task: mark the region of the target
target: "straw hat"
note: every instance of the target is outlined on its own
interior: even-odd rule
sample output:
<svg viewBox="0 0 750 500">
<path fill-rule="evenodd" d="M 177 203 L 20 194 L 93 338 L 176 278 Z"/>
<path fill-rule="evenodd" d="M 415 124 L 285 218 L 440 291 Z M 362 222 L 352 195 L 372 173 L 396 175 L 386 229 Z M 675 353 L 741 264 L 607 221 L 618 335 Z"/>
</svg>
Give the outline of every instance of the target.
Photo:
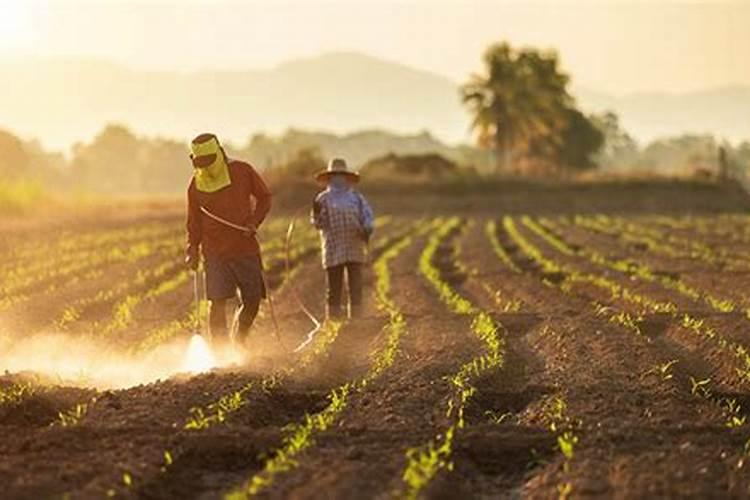
<svg viewBox="0 0 750 500">
<path fill-rule="evenodd" d="M 320 171 L 314 175 L 317 182 L 327 182 L 332 175 L 336 175 L 338 174 L 347 176 L 351 182 L 355 183 L 359 181 L 359 173 L 349 169 L 346 161 L 342 158 L 332 158 L 330 161 L 326 170 Z"/>
</svg>

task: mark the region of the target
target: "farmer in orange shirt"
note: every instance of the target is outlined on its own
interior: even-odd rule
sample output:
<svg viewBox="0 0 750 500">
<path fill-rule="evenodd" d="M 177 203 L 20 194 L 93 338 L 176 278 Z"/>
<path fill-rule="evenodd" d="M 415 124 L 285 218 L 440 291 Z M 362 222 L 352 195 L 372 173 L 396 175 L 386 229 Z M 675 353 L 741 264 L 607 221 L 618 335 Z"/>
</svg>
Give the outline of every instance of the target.
<svg viewBox="0 0 750 500">
<path fill-rule="evenodd" d="M 260 302 L 266 295 L 262 272 L 260 247 L 255 233 L 268 214 L 271 204 L 271 193 L 263 180 L 250 164 L 228 158 L 215 134 L 203 133 L 191 141 L 191 158 L 195 173 L 187 191 L 188 205 L 187 223 L 188 241 L 185 262 L 196 271 L 202 252 L 206 271 L 206 294 L 211 304 L 209 322 L 213 340 L 225 343 L 229 340 L 226 318 L 226 301 L 240 292 L 241 307 L 239 317 L 238 341 L 242 344 L 246 340 L 259 308 Z"/>
</svg>

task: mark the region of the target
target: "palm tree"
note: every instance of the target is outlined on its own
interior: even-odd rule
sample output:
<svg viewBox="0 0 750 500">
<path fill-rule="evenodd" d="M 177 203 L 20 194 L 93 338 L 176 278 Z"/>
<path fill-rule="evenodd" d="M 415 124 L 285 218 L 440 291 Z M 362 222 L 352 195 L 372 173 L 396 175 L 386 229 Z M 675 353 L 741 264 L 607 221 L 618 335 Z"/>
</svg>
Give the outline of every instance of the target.
<svg viewBox="0 0 750 500">
<path fill-rule="evenodd" d="M 565 127 L 565 111 L 572 101 L 566 89 L 569 79 L 560 69 L 557 54 L 553 52 L 541 53 L 532 49 L 515 50 L 506 42 L 489 47 L 483 58 L 486 69 L 485 75 L 474 74 L 461 89 L 462 100 L 473 115 L 472 128 L 477 134 L 479 145 L 494 150 L 498 156 L 503 158 L 502 165 L 506 171 L 511 167 L 514 153 L 525 151 L 533 139 L 546 138 L 552 146 L 559 138 L 559 131 Z"/>
</svg>

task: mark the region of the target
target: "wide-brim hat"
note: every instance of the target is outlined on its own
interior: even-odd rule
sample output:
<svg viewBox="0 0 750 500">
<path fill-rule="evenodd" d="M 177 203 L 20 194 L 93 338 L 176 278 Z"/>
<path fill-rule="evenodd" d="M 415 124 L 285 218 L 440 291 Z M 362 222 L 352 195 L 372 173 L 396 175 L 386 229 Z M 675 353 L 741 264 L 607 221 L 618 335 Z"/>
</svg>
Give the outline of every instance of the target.
<svg viewBox="0 0 750 500">
<path fill-rule="evenodd" d="M 348 177 L 350 181 L 355 183 L 359 181 L 359 173 L 349 169 L 345 160 L 341 158 L 334 158 L 330 160 L 327 169 L 317 172 L 314 176 L 316 181 L 321 182 L 327 182 L 330 177 L 334 175 L 343 175 Z"/>
</svg>

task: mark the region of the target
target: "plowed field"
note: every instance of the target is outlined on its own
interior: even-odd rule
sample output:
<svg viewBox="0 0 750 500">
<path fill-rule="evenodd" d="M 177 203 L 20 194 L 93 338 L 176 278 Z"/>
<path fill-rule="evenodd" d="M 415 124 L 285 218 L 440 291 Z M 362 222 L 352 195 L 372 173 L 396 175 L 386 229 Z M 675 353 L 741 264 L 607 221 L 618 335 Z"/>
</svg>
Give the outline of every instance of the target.
<svg viewBox="0 0 750 500">
<path fill-rule="evenodd" d="M 298 226 L 287 270 L 283 244 L 288 218 L 272 216 L 261 234 L 265 264 L 283 344 L 276 340 L 268 305 L 264 306 L 249 341 L 247 359 L 202 373 L 185 373 L 183 361 L 195 320 L 192 276 L 181 264 L 183 229 L 181 212 L 157 215 L 148 210 L 134 219 L 108 218 L 44 230 L 22 226 L 7 229 L 0 250 L 0 412 L 0 498 L 247 498 L 583 498 L 750 498 L 750 216 L 739 214 L 693 215 L 573 213 L 548 215 L 474 211 L 459 216 L 381 216 L 371 248 L 364 318 L 341 323 L 326 323 L 304 350 L 290 354 L 312 328 L 297 299 L 322 316 L 324 279 L 319 260 L 316 235 L 305 223 Z"/>
</svg>

